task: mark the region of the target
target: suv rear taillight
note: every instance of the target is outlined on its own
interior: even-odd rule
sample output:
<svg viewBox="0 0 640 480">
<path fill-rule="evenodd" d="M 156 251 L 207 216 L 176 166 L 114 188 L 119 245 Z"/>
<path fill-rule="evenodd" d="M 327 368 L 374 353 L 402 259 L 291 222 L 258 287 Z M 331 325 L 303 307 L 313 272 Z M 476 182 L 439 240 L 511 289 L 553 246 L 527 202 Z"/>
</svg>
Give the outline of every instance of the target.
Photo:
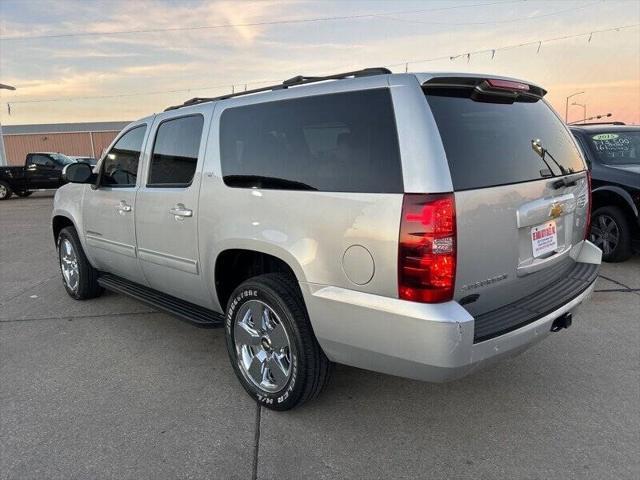
<svg viewBox="0 0 640 480">
<path fill-rule="evenodd" d="M 585 228 L 584 239 L 588 240 L 590 236 L 590 231 L 592 208 L 592 178 L 591 171 L 587 169 L 587 176 L 588 198 L 588 203 L 586 211 L 586 216 L 587 216 Z"/>
<path fill-rule="evenodd" d="M 452 192 L 443 194 L 404 194 L 399 240 L 398 261 L 398 292 L 401 299 L 419 302 L 432 303 L 450 301 L 453 297 L 456 267 L 456 232 L 455 201 Z"/>
</svg>

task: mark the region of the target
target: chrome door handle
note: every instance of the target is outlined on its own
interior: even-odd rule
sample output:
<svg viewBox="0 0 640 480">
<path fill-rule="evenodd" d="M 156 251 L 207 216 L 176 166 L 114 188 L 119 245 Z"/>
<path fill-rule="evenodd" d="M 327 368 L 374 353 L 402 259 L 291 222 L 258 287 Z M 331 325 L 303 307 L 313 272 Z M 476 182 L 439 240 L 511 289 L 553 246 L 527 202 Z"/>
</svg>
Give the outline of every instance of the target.
<svg viewBox="0 0 640 480">
<path fill-rule="evenodd" d="M 176 206 L 170 209 L 170 213 L 175 216 L 178 217 L 191 217 L 193 216 L 193 212 L 192 210 L 187 208 L 182 204 L 177 204 Z"/>
<path fill-rule="evenodd" d="M 116 207 L 116 208 L 121 214 L 131 212 L 133 208 L 124 201 L 120 201 L 120 202 Z"/>
</svg>

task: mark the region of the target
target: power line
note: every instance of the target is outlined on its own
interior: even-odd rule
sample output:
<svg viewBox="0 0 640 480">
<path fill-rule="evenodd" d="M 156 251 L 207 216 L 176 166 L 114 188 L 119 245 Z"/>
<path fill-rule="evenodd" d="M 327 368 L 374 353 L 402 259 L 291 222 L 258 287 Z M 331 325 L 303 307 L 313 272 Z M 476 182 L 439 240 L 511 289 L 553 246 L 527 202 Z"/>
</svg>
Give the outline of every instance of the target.
<svg viewBox="0 0 640 480">
<path fill-rule="evenodd" d="M 8 102 L 11 104 L 21 104 L 40 103 L 59 102 L 81 100 L 106 99 L 153 95 L 175 93 L 184 93 L 193 91 L 208 90 L 224 88 L 228 88 L 232 89 L 238 86 L 244 86 L 269 83 L 276 83 L 281 80 L 259 80 L 257 81 L 231 84 L 229 83 L 180 89 L 165 90 L 148 92 L 138 92 L 118 94 L 106 95 L 88 96 L 66 97 L 50 99 L 20 100 Z"/>
<path fill-rule="evenodd" d="M 457 22 L 453 23 L 449 22 L 427 21 L 397 18 L 390 15 L 393 14 L 384 15 L 385 18 L 406 23 L 433 25 L 462 26 L 499 24 L 510 23 L 521 21 L 525 21 L 554 16 L 591 7 L 596 4 L 602 3 L 602 0 L 596 0 L 596 1 L 586 4 L 553 12 L 525 17 L 520 17 L 502 20 L 496 20 L 477 22 Z"/>
<path fill-rule="evenodd" d="M 384 17 L 390 15 L 398 15 L 444 11 L 462 8 L 467 8 L 498 5 L 513 3 L 520 3 L 527 0 L 510 0 L 504 1 L 483 3 L 426 9 L 398 11 L 383 13 L 372 13 L 324 17 L 319 17 L 284 20 L 262 21 L 232 24 L 224 24 L 208 25 L 188 27 L 173 27 L 150 29 L 142 29 L 126 30 L 103 32 L 87 32 L 65 33 L 45 35 L 32 35 L 0 37 L 0 41 L 10 42 L 26 40 L 47 39 L 93 36 L 111 36 L 133 34 L 140 34 L 170 32 L 175 31 L 188 31 L 239 27 L 266 26 L 332 21 L 359 19 L 377 17 Z"/>
<path fill-rule="evenodd" d="M 493 58 L 496 52 L 501 51 L 528 46 L 538 45 L 540 47 L 543 43 L 547 43 L 557 41 L 588 36 L 590 42 L 593 35 L 598 33 L 602 33 L 640 27 L 640 23 L 615 27 L 576 34 L 556 37 L 546 39 L 514 44 L 498 47 L 460 53 L 453 55 L 449 55 L 424 59 L 413 60 L 409 60 L 384 66 L 389 68 L 394 67 L 405 66 L 418 63 L 423 63 L 440 60 L 454 60 L 461 57 L 465 57 L 469 60 L 472 55 L 487 53 L 491 53 Z"/>
<path fill-rule="evenodd" d="M 390 68 L 404 66 L 407 70 L 409 65 L 423 63 L 440 60 L 454 60 L 460 58 L 465 58 L 470 59 L 472 55 L 491 53 L 493 58 L 496 52 L 528 46 L 541 45 L 546 43 L 581 37 L 588 37 L 588 41 L 590 42 L 594 34 L 616 31 L 627 29 L 640 27 L 640 23 L 636 24 L 626 25 L 606 29 L 594 30 L 577 34 L 561 36 L 515 44 L 507 45 L 498 47 L 428 58 L 424 59 L 408 60 L 383 66 Z M 220 88 L 225 88 L 234 89 L 239 86 L 243 86 L 268 83 L 277 83 L 281 80 L 260 80 L 258 81 L 229 83 L 191 88 L 166 90 L 162 91 L 128 93 L 109 95 L 72 97 L 55 98 L 51 99 L 19 100 L 11 101 L 10 104 L 43 103 L 83 100 L 117 98 L 174 93 L 181 93 L 200 90 L 208 90 Z"/>
</svg>

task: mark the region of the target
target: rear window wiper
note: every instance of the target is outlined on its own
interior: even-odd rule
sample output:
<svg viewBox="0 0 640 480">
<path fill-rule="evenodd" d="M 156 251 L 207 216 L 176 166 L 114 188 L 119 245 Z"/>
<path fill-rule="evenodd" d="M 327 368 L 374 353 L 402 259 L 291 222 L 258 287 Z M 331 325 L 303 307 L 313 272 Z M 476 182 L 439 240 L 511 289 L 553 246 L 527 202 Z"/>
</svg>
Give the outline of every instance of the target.
<svg viewBox="0 0 640 480">
<path fill-rule="evenodd" d="M 570 172 L 556 160 L 550 152 L 545 148 L 544 148 L 540 139 L 534 139 L 536 140 L 531 140 L 532 148 L 541 158 L 547 168 L 540 171 L 541 176 L 546 177 L 544 176 L 559 177 L 554 172 L 546 158 L 549 157 L 558 168 L 562 175 L 568 175 Z M 563 187 L 575 185 L 576 181 L 573 179 L 568 179 L 563 177 L 551 185 L 555 189 Z M 549 175 L 545 175 L 548 171 Z"/>
</svg>

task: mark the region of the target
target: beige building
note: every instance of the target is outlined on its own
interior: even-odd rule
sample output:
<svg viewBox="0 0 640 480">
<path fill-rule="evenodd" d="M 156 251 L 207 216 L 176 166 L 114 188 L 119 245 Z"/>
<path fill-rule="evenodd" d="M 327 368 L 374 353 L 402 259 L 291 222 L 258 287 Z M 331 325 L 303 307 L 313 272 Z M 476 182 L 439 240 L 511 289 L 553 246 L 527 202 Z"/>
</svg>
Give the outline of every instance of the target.
<svg viewBox="0 0 640 480">
<path fill-rule="evenodd" d="M 57 152 L 69 155 L 99 158 L 103 151 L 112 141 L 115 137 L 129 122 L 93 122 L 89 123 L 42 124 L 26 125 L 2 125 L 2 132 L 8 165 L 20 165 L 24 163 L 27 153 L 34 152 Z"/>
</svg>

